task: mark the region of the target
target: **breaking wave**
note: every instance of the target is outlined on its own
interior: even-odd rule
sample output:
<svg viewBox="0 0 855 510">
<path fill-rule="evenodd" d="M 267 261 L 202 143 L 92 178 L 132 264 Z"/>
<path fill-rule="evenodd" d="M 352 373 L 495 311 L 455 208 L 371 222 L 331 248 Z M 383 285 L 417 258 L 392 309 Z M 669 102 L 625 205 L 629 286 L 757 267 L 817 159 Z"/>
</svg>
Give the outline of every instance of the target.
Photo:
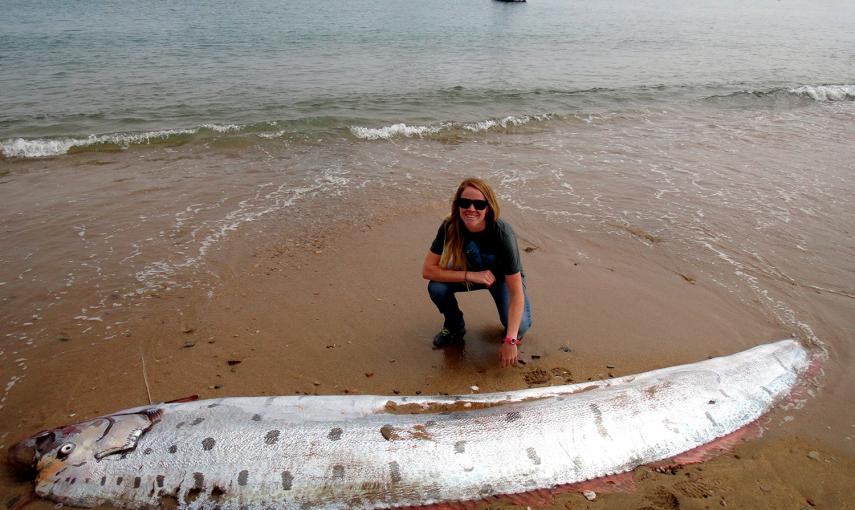
<svg viewBox="0 0 855 510">
<path fill-rule="evenodd" d="M 177 145 L 194 142 L 254 144 L 263 141 L 316 141 L 351 136 L 360 140 L 375 141 L 415 138 L 454 142 L 489 132 L 517 132 L 542 126 L 552 121 L 570 122 L 655 105 L 660 109 L 676 104 L 701 100 L 728 108 L 801 107 L 811 103 L 855 101 L 855 85 L 841 84 L 827 84 L 757 90 L 724 90 L 719 94 L 714 93 L 720 86 L 707 87 L 702 93 L 695 87 L 640 87 L 624 89 L 552 90 L 514 91 L 498 97 L 494 91 L 441 90 L 443 97 L 430 99 L 443 104 L 456 101 L 481 105 L 486 100 L 483 120 L 465 121 L 439 118 L 423 123 L 408 121 L 404 118 L 366 118 L 354 115 L 355 111 L 341 112 L 334 114 L 241 124 L 200 122 L 194 127 L 183 127 L 134 132 L 130 131 L 104 134 L 53 136 L 31 138 L 17 137 L 0 140 L 0 158 L 23 159 L 54 157 L 72 153 L 122 151 L 132 146 L 153 145 Z M 508 109 L 554 113 L 501 115 L 491 116 L 494 112 Z M 332 105 L 307 105 L 313 108 L 334 109 Z M 401 102 L 413 100 L 409 98 L 400 98 Z"/>
<path fill-rule="evenodd" d="M 125 149 L 132 145 L 142 145 L 168 142 L 179 143 L 206 130 L 222 134 L 239 132 L 243 126 L 233 125 L 206 124 L 196 128 L 186 129 L 171 129 L 132 133 L 95 134 L 83 137 L 47 138 L 35 139 L 13 138 L 0 142 L 0 151 L 6 158 L 40 158 L 58 156 L 75 152 L 94 151 L 109 151 Z"/>
<path fill-rule="evenodd" d="M 782 88 L 767 90 L 744 90 L 722 95 L 715 95 L 705 98 L 709 100 L 736 100 L 741 104 L 745 102 L 768 101 L 805 101 L 822 102 L 845 101 L 855 100 L 855 85 L 803 85 L 798 87 Z"/>
<path fill-rule="evenodd" d="M 855 100 L 855 85 L 823 85 L 815 86 L 805 85 L 800 87 L 788 89 L 788 92 L 800 96 L 805 96 L 817 101 L 834 101 Z"/>
<path fill-rule="evenodd" d="M 515 127 L 520 127 L 531 123 L 542 122 L 560 118 L 557 114 L 534 115 L 510 116 L 497 119 L 490 119 L 466 123 L 446 122 L 433 125 L 413 126 L 401 123 L 394 124 L 378 128 L 355 126 L 350 127 L 350 131 L 355 137 L 366 140 L 387 140 L 400 137 L 417 137 L 448 136 L 461 135 L 467 133 L 478 133 L 497 130 L 504 130 Z"/>
</svg>

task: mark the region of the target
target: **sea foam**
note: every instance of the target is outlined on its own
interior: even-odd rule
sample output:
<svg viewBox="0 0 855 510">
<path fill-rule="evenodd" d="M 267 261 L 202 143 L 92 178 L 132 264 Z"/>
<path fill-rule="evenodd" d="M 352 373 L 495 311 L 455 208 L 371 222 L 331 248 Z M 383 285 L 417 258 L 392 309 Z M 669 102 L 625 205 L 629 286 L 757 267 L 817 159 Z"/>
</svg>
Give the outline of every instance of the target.
<svg viewBox="0 0 855 510">
<path fill-rule="evenodd" d="M 413 126 L 402 123 L 398 123 L 378 128 L 372 128 L 356 126 L 350 127 L 351 133 L 358 138 L 367 140 L 390 139 L 398 137 L 423 137 L 456 131 L 466 131 L 475 133 L 520 126 L 533 122 L 538 122 L 553 119 L 556 115 L 547 113 L 540 115 L 509 116 L 498 119 L 493 119 L 464 123 L 455 123 L 447 122 L 435 125 L 419 126 Z"/>
<path fill-rule="evenodd" d="M 0 143 L 0 150 L 6 157 L 15 158 L 35 158 L 56 156 L 66 154 L 74 147 L 85 147 L 103 144 L 113 144 L 125 147 L 132 144 L 144 144 L 159 140 L 164 140 L 174 136 L 195 134 L 199 129 L 172 129 L 138 133 L 121 133 L 98 135 L 91 135 L 87 137 L 79 138 L 45 139 L 26 139 L 20 138 L 8 139 Z"/>
<path fill-rule="evenodd" d="M 800 96 L 806 96 L 817 101 L 836 101 L 851 100 L 855 99 L 855 85 L 819 85 L 817 86 L 806 85 L 796 88 L 792 88 L 787 91 Z"/>
<path fill-rule="evenodd" d="M 439 133 L 443 128 L 443 126 L 412 126 L 402 123 L 398 123 L 392 125 L 379 128 L 371 128 L 355 126 L 350 128 L 351 133 L 358 138 L 369 140 L 388 139 L 401 136 L 408 137 L 429 135 Z"/>
</svg>

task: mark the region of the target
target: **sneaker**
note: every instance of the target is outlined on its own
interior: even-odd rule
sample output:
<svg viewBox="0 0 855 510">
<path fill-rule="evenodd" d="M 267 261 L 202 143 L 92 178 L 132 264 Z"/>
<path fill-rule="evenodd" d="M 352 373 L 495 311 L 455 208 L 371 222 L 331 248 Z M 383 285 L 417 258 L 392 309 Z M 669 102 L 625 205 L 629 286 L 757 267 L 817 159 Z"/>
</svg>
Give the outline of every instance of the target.
<svg viewBox="0 0 855 510">
<path fill-rule="evenodd" d="M 446 328 L 443 328 L 440 332 L 436 334 L 433 340 L 433 344 L 434 348 L 440 349 L 451 345 L 459 343 L 462 341 L 465 334 L 465 329 L 458 330 L 453 332 Z"/>
</svg>

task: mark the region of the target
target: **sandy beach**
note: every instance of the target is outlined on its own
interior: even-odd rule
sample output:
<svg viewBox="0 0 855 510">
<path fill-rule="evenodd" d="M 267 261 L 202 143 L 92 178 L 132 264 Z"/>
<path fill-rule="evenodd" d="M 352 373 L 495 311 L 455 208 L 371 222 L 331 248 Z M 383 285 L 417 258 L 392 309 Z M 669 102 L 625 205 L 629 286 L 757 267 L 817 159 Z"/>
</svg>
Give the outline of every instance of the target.
<svg viewBox="0 0 855 510">
<path fill-rule="evenodd" d="M 429 342 L 441 319 L 428 299 L 419 269 L 435 228 L 446 212 L 446 201 L 439 199 L 411 208 L 390 205 L 383 213 L 314 227 L 296 244 L 273 232 L 262 242 L 233 242 L 210 262 L 224 278 L 213 295 L 194 288 L 158 291 L 141 306 L 114 311 L 123 322 L 123 334 L 110 340 L 82 340 L 79 321 L 41 323 L 56 340 L 33 346 L 27 353 L 28 373 L 9 394 L 0 413 L 5 446 L 38 430 L 138 405 L 196 395 L 205 398 L 246 395 L 335 394 L 428 394 L 483 392 L 559 384 L 624 375 L 735 352 L 759 343 L 787 337 L 789 333 L 759 313 L 729 301 L 715 286 L 697 277 L 692 268 L 670 260 L 665 249 L 633 239 L 643 232 L 622 238 L 577 233 L 565 226 L 537 221 L 508 206 L 505 216 L 517 230 L 533 306 L 534 326 L 521 350 L 521 362 L 513 368 L 499 369 L 497 343 L 502 331 L 487 293 L 472 293 L 461 298 L 469 332 L 464 347 L 435 351 Z M 828 405 L 830 392 L 820 389 L 802 409 L 776 410 L 761 421 L 764 431 L 707 462 L 658 471 L 652 467 L 638 468 L 617 487 L 596 484 L 597 500 L 587 501 L 577 489 L 555 493 L 553 499 L 511 500 L 500 498 L 478 503 L 476 508 L 524 508 L 533 504 L 550 508 L 700 509 L 705 508 L 849 508 L 855 488 L 855 447 L 814 417 Z M 3 469 L 0 482 L 5 508 L 10 508 L 32 487 Z M 54 504 L 40 500 L 27 508 L 50 508 Z"/>
</svg>

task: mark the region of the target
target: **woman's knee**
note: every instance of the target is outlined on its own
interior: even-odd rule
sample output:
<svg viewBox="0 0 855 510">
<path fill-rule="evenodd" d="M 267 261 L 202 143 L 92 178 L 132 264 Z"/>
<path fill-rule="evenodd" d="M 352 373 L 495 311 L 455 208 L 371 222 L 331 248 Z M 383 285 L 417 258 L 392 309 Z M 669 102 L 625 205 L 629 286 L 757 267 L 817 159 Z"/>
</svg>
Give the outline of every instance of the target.
<svg viewBox="0 0 855 510">
<path fill-rule="evenodd" d="M 446 283 L 433 281 L 429 281 L 428 286 L 428 292 L 433 302 L 438 303 L 443 302 L 453 295 L 452 287 Z"/>
</svg>

